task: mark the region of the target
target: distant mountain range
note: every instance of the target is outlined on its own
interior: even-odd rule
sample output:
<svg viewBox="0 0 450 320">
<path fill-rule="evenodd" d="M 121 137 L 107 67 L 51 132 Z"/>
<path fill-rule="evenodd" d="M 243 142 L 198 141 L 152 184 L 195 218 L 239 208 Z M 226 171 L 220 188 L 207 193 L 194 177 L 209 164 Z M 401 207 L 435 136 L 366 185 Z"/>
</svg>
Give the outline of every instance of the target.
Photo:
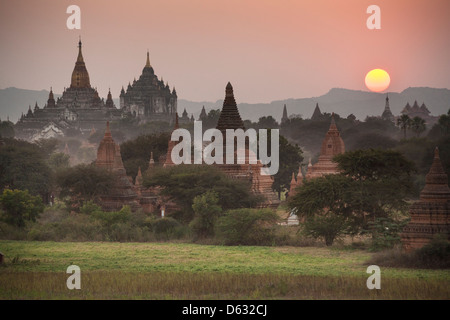
<svg viewBox="0 0 450 320">
<path fill-rule="evenodd" d="M 333 88 L 327 93 L 321 96 L 308 98 L 290 99 L 274 101 L 267 103 L 250 104 L 246 103 L 237 103 L 242 119 L 256 121 L 263 116 L 273 116 L 276 120 L 280 121 L 284 104 L 286 104 L 289 117 L 293 114 L 302 115 L 303 118 L 311 118 L 317 102 L 322 112 L 335 112 L 344 118 L 353 113 L 357 119 L 363 120 L 368 116 L 380 116 L 384 109 L 386 94 L 337 88 Z M 391 111 L 398 116 L 408 101 L 412 105 L 416 99 L 419 104 L 425 103 L 432 115 L 438 116 L 447 112 L 450 108 L 450 90 L 425 87 L 410 87 L 399 93 L 393 92 L 388 93 Z M 36 101 L 41 108 L 47 101 L 49 92 L 45 90 L 28 90 L 11 87 L 4 89 L 0 89 L 0 119 L 5 120 L 8 115 L 11 121 L 16 122 L 20 117 L 22 113 L 27 113 L 29 104 L 33 109 Z M 180 116 L 185 108 L 189 115 L 193 115 L 197 119 L 204 105 L 207 112 L 212 109 L 221 109 L 223 100 L 218 100 L 214 102 L 194 102 L 179 98 L 178 103 L 178 109 Z M 115 105 L 119 106 L 119 99 L 114 99 Z M 55 93 L 55 98 L 61 96 Z"/>
</svg>

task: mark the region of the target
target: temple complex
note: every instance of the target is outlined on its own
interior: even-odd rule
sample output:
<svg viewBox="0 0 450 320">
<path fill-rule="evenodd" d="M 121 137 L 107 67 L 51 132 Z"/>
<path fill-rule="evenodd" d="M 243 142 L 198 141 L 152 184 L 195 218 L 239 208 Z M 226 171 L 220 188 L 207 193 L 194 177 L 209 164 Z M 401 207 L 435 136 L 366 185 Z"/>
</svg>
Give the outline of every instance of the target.
<svg viewBox="0 0 450 320">
<path fill-rule="evenodd" d="M 420 248 L 431 241 L 436 234 L 442 234 L 450 241 L 450 189 L 448 185 L 448 177 L 443 168 L 439 155 L 439 151 L 436 147 L 432 165 L 429 172 L 426 176 L 426 183 L 424 188 L 420 194 L 420 200 L 414 203 L 410 208 L 411 220 L 403 230 L 401 237 L 404 249 L 408 251 Z"/>
<path fill-rule="evenodd" d="M 433 116 L 430 113 L 424 102 L 419 108 L 419 106 L 416 100 L 411 108 L 409 102 L 407 103 L 401 112 L 402 115 L 408 115 L 411 119 L 415 117 L 419 117 L 425 120 L 427 126 L 431 127 L 433 125 L 438 121 L 439 117 Z"/>
<path fill-rule="evenodd" d="M 147 52 L 147 59 L 141 75 L 138 80 L 134 80 L 132 84 L 128 84 L 126 91 L 122 88 L 120 95 L 120 108 L 126 113 L 133 117 L 137 118 L 143 123 L 151 121 L 163 121 L 173 123 L 175 113 L 177 113 L 177 94 L 174 87 L 171 91 L 168 83 L 164 84 L 163 78 L 159 79 L 150 63 L 149 52 Z"/>
<path fill-rule="evenodd" d="M 105 122 L 108 121 L 121 118 L 122 112 L 115 107 L 112 98 L 111 92 L 109 92 L 106 102 L 100 98 L 97 89 L 92 87 L 90 83 L 90 79 L 82 53 L 82 43 L 80 38 L 78 45 L 78 56 L 71 77 L 71 83 L 69 88 L 65 88 L 62 96 L 55 100 L 52 88 L 51 87 L 47 103 L 41 108 L 36 104 L 33 110 L 29 107 L 28 113 L 20 118 L 15 127 L 16 137 L 22 139 L 33 141 L 43 138 L 50 138 L 64 136 L 68 130 L 75 130 L 81 133 L 89 134 L 93 127 L 98 129 L 103 128 Z"/>
</svg>

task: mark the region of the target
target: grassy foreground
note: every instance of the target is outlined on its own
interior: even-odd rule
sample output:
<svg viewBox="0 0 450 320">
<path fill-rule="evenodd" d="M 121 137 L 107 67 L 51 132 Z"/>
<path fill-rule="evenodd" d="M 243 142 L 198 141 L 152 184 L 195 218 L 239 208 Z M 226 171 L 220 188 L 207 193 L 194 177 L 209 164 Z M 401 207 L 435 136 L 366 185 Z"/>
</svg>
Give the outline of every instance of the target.
<svg viewBox="0 0 450 320">
<path fill-rule="evenodd" d="M 369 252 L 358 250 L 341 250 L 333 248 L 301 247 L 232 247 L 169 243 L 36 242 L 16 241 L 0 241 L 0 250 L 5 256 L 5 261 L 0 267 L 0 299 L 450 299 L 450 270 L 429 270 L 386 268 L 381 267 L 381 290 L 370 290 L 365 286 L 368 276 L 366 262 L 371 256 Z M 81 290 L 67 290 L 66 281 L 70 275 L 66 273 L 67 266 L 75 264 L 81 268 Z"/>
</svg>

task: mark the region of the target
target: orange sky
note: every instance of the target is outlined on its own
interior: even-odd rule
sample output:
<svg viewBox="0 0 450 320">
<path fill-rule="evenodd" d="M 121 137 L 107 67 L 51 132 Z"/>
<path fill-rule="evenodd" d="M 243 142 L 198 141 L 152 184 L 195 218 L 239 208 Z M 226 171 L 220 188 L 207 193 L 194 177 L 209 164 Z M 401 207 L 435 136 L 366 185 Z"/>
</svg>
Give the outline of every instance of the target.
<svg viewBox="0 0 450 320">
<path fill-rule="evenodd" d="M 156 74 L 176 87 L 179 98 L 197 101 L 212 101 L 223 99 L 225 86 L 228 81 L 232 82 L 238 102 L 268 102 L 279 99 L 319 96 L 334 87 L 365 90 L 364 79 L 369 69 L 380 68 L 387 70 L 391 78 L 390 91 L 401 91 L 410 86 L 450 87 L 450 1 L 446 0 L 234 0 L 134 0 L 125 1 L 105 0 L 0 0 L 0 89 L 12 86 L 29 89 L 48 89 L 51 85 L 56 93 L 61 93 L 64 87 L 70 85 L 70 78 L 76 58 L 78 36 L 82 35 L 84 56 L 92 86 L 97 87 L 101 96 L 105 97 L 110 86 L 114 99 L 118 97 L 121 87 L 140 75 L 145 62 L 147 48 Z M 367 7 L 373 3 L 381 7 L 381 30 L 366 29 Z M 75 3 L 81 7 L 81 30 L 68 30 L 66 7 Z"/>
</svg>

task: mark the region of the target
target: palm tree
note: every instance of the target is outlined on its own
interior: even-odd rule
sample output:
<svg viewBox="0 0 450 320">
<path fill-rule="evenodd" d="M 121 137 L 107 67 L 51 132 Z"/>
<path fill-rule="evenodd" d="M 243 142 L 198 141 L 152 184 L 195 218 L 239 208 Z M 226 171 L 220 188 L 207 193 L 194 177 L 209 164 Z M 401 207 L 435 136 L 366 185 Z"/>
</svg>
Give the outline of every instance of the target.
<svg viewBox="0 0 450 320">
<path fill-rule="evenodd" d="M 406 131 L 411 125 L 411 119 L 408 115 L 404 114 L 397 119 L 397 125 L 403 130 L 404 134 L 404 139 L 406 139 Z"/>
<path fill-rule="evenodd" d="M 426 129 L 426 127 L 425 120 L 417 116 L 411 120 L 410 126 L 413 132 L 414 132 L 418 135 L 416 136 L 419 137 L 421 133 L 425 131 Z"/>
</svg>

